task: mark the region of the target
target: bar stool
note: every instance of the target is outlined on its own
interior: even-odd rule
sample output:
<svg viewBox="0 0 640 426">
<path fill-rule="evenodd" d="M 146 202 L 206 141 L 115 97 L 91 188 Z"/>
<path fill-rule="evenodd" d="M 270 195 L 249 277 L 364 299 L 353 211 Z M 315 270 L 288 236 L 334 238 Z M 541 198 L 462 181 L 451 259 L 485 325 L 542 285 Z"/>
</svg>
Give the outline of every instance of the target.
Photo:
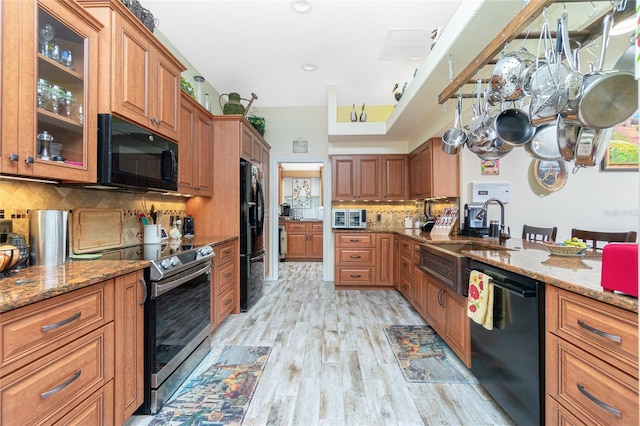
<svg viewBox="0 0 640 426">
<path fill-rule="evenodd" d="M 522 236 L 522 240 L 537 241 L 555 241 L 556 236 L 557 232 L 557 227 L 547 228 L 538 227 L 526 225 L 523 225 Z"/>
<path fill-rule="evenodd" d="M 637 231 L 621 232 L 603 232 L 574 229 L 571 230 L 571 238 L 576 237 L 585 241 L 587 244 L 591 243 L 593 250 L 603 249 L 601 247 L 597 247 L 597 242 L 635 242 L 637 237 Z"/>
</svg>

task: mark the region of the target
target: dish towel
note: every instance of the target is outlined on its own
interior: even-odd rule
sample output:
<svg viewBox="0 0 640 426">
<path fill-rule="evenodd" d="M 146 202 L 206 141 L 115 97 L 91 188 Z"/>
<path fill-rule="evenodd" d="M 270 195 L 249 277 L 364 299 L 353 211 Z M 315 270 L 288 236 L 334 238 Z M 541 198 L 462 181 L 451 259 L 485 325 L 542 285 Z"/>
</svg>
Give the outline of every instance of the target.
<svg viewBox="0 0 640 426">
<path fill-rule="evenodd" d="M 493 330 L 493 308 L 494 288 L 491 277 L 474 269 L 470 274 L 467 307 L 467 316 L 480 325 L 489 330 Z"/>
</svg>

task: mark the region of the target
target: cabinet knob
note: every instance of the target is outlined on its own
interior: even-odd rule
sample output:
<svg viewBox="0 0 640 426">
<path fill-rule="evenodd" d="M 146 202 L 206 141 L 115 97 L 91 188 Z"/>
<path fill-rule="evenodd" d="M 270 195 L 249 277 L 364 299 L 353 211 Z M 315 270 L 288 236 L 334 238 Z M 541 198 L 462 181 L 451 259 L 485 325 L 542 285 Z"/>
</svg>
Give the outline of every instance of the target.
<svg viewBox="0 0 640 426">
<path fill-rule="evenodd" d="M 26 163 L 29 164 L 33 164 L 34 162 L 34 157 L 30 156 L 27 156 L 27 158 L 25 160 Z"/>
<path fill-rule="evenodd" d="M 11 153 L 9 156 L 9 160 L 12 161 L 18 161 L 19 159 L 19 155 L 15 153 Z"/>
<path fill-rule="evenodd" d="M 151 119 L 150 119 L 153 124 L 158 124 L 158 122 L 155 117 L 151 117 Z"/>
</svg>

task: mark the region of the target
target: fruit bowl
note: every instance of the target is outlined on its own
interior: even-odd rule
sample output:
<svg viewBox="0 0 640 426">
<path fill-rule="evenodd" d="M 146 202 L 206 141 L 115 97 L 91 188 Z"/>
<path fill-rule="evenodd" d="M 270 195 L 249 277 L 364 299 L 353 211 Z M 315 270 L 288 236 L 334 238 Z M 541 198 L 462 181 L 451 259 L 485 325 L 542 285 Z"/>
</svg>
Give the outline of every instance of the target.
<svg viewBox="0 0 640 426">
<path fill-rule="evenodd" d="M 545 243 L 551 255 L 568 256 L 583 256 L 585 251 L 588 247 L 583 247 L 571 245 L 566 245 L 562 243 L 559 244 L 555 243 Z"/>
<path fill-rule="evenodd" d="M 8 270 L 21 260 L 21 256 L 20 249 L 12 245 L 0 245 L 0 273 Z"/>
</svg>

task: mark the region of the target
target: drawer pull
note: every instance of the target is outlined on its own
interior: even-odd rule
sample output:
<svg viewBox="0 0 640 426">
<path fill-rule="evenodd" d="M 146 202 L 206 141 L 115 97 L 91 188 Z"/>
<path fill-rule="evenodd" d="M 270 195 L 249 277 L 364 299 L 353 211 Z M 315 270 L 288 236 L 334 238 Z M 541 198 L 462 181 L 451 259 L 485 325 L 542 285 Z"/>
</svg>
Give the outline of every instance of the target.
<svg viewBox="0 0 640 426">
<path fill-rule="evenodd" d="M 232 273 L 228 273 L 224 275 L 224 278 L 229 278 L 234 274 Z"/>
<path fill-rule="evenodd" d="M 621 337 L 616 335 L 610 334 L 590 326 L 580 320 L 576 321 L 578 322 L 579 326 L 595 334 L 613 341 L 617 343 L 621 343 Z"/>
<path fill-rule="evenodd" d="M 224 306 L 228 306 L 231 302 L 232 304 L 232 299 L 228 299 L 224 304 Z"/>
<path fill-rule="evenodd" d="M 140 303 L 141 306 L 145 306 L 144 305 L 147 299 L 147 287 L 146 282 L 142 277 L 140 280 L 141 286 L 142 284 L 144 297 L 143 299 Z"/>
<path fill-rule="evenodd" d="M 350 277 L 353 278 L 360 278 L 361 276 L 361 274 L 351 274 Z"/>
<path fill-rule="evenodd" d="M 357 243 L 355 242 L 359 242 L 362 240 L 358 239 L 350 239 L 350 242 Z"/>
<path fill-rule="evenodd" d="M 68 386 L 81 376 L 81 370 L 79 370 L 75 372 L 73 376 L 66 381 L 47 391 L 41 394 L 41 399 L 44 399 L 60 391 Z"/>
<path fill-rule="evenodd" d="M 359 259 L 362 257 L 359 255 L 351 255 L 350 258 L 353 259 Z"/>
<path fill-rule="evenodd" d="M 232 249 L 227 249 L 223 251 L 223 254 L 230 254 L 232 251 Z"/>
<path fill-rule="evenodd" d="M 590 400 L 602 408 L 613 414 L 620 419 L 621 416 L 621 411 L 610 406 L 589 393 L 580 383 L 577 383 L 578 390 Z"/>
<path fill-rule="evenodd" d="M 43 326 L 42 327 L 42 332 L 47 332 L 67 324 L 76 320 L 81 317 L 81 312 L 77 312 L 77 313 L 68 318 L 55 323 Z"/>
</svg>

